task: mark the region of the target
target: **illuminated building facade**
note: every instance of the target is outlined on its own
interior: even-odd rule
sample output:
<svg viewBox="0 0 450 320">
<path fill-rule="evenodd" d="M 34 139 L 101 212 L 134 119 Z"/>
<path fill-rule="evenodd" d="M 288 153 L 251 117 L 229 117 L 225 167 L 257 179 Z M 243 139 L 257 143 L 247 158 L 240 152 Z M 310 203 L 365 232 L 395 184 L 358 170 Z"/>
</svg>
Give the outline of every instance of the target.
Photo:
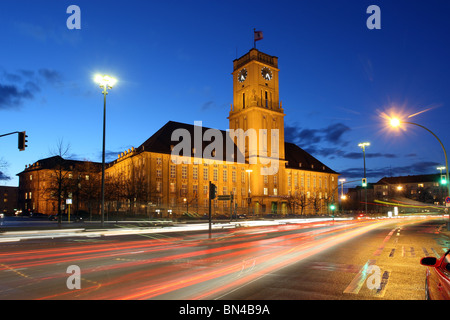
<svg viewBox="0 0 450 320">
<path fill-rule="evenodd" d="M 284 111 L 279 99 L 278 58 L 252 48 L 248 53 L 233 62 L 233 102 L 229 114 L 229 130 L 225 131 L 207 128 L 197 123 L 193 125 L 169 121 L 139 147 L 129 149 L 118 155 L 117 159 L 106 166 L 106 210 L 125 211 L 167 217 L 173 214 L 178 217 L 182 214 L 201 217 L 209 211 L 209 181 L 217 186 L 218 195 L 233 195 L 233 202 L 216 199 L 212 201 L 213 212 L 217 215 L 229 215 L 232 209 L 238 214 L 264 215 L 269 214 L 326 214 L 330 203 L 338 199 L 338 174 L 302 149 L 294 144 L 284 141 Z M 229 132 L 242 132 L 243 136 L 235 137 Z M 181 134 L 174 136 L 175 131 Z M 273 170 L 263 171 L 268 168 Z"/>
</svg>

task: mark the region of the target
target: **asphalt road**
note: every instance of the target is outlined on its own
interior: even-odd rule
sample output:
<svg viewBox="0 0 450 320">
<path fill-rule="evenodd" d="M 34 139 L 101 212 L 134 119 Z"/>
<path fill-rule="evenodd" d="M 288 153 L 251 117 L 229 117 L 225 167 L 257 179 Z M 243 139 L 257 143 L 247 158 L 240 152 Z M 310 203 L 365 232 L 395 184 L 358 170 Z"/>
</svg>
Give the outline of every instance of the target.
<svg viewBox="0 0 450 320">
<path fill-rule="evenodd" d="M 244 227 L 215 231 L 211 240 L 205 232 L 172 233 L 168 234 L 160 233 L 114 236 L 73 237 L 34 239 L 8 243 L 0 243 L 0 300 L 26 300 L 31 299 L 56 300 L 136 300 L 141 299 L 186 300 L 202 299 L 249 300 L 422 300 L 424 296 L 424 282 L 425 268 L 419 264 L 420 258 L 428 255 L 441 256 L 450 245 L 450 241 L 444 220 L 428 218 L 400 219 L 324 222 L 255 227 Z"/>
</svg>

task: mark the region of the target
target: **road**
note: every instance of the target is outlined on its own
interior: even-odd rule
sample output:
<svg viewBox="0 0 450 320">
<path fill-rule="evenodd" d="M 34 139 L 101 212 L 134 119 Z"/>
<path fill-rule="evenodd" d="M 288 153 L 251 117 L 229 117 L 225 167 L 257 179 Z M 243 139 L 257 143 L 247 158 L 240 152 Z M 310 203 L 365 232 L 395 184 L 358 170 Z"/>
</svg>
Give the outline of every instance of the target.
<svg viewBox="0 0 450 320">
<path fill-rule="evenodd" d="M 420 258 L 428 255 L 441 256 L 450 245 L 443 218 L 416 217 L 392 219 L 314 222 L 298 224 L 292 223 L 282 225 L 253 227 L 239 227 L 214 231 L 211 240 L 205 231 L 161 233 L 146 233 L 106 236 L 46 238 L 40 239 L 36 238 L 14 242 L 0 242 L 0 300 L 29 300 L 33 299 L 52 300 L 103 300 L 128 299 L 195 300 L 199 299 L 252 300 L 420 300 L 424 299 L 424 282 L 425 268 L 419 264 Z"/>
</svg>

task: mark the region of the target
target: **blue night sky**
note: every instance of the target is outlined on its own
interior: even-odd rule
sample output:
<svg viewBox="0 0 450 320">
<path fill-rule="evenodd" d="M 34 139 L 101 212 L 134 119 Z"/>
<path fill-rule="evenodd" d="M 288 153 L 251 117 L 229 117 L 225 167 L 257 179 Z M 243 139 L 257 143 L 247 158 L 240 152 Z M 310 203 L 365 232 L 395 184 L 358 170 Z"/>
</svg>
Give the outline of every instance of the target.
<svg viewBox="0 0 450 320">
<path fill-rule="evenodd" d="M 92 80 L 95 73 L 114 75 L 119 81 L 107 97 L 106 161 L 114 160 L 120 152 L 140 145 L 169 120 L 192 124 L 203 120 L 203 126 L 225 130 L 229 127 L 227 118 L 232 100 L 232 82 L 233 60 L 247 53 L 253 46 L 253 28 L 263 31 L 264 39 L 257 42 L 257 50 L 279 57 L 280 79 L 280 95 L 285 113 L 285 139 L 297 144 L 349 180 L 361 179 L 363 175 L 363 158 L 358 143 L 368 140 L 372 145 L 365 150 L 369 182 L 375 182 L 384 176 L 435 173 L 437 165 L 445 165 L 443 151 L 437 140 L 425 130 L 410 125 L 400 132 L 386 130 L 382 114 L 393 112 L 407 116 L 418 114 L 407 119 L 431 129 L 447 147 L 450 142 L 449 118 L 450 92 L 450 2 L 433 0 L 407 1 L 322 0 L 282 1 L 167 1 L 1 0 L 0 5 L 0 96 L 1 134 L 26 130 L 29 142 L 26 151 L 18 152 L 16 135 L 0 139 L 0 185 L 18 186 L 17 174 L 28 164 L 53 155 L 59 141 L 70 146 L 70 158 L 101 162 L 103 101 L 101 90 Z M 81 30 L 69 30 L 66 25 L 68 5 L 77 4 L 81 10 Z M 368 6 L 375 4 L 381 8 L 381 30 L 369 30 L 366 25 Z"/>
</svg>

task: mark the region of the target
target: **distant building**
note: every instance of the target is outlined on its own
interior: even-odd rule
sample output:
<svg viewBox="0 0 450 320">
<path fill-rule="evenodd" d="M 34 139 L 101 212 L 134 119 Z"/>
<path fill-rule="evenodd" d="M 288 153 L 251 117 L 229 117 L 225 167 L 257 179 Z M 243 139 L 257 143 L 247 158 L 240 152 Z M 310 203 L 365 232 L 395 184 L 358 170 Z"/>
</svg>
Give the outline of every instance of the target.
<svg viewBox="0 0 450 320">
<path fill-rule="evenodd" d="M 0 186 L 0 213 L 12 215 L 18 208 L 18 187 L 4 186 Z"/>
<path fill-rule="evenodd" d="M 209 211 L 209 181 L 216 185 L 218 195 L 233 195 L 233 205 L 229 201 L 213 200 L 212 205 L 216 214 L 229 214 L 231 206 L 239 213 L 249 213 L 257 215 L 298 213 L 311 214 L 327 213 L 327 204 L 338 199 L 338 174 L 327 166 L 294 144 L 284 141 L 284 111 L 279 99 L 278 58 L 252 48 L 248 53 L 233 62 L 233 91 L 234 99 L 228 116 L 230 132 L 241 130 L 246 133 L 243 145 L 226 131 L 211 129 L 202 126 L 169 121 L 139 147 L 129 149 L 118 155 L 118 159 L 106 165 L 105 200 L 106 211 L 168 215 L 173 214 L 189 214 L 201 216 Z M 54 165 L 47 165 L 53 158 L 37 161 L 19 174 L 20 182 L 19 198 L 24 209 L 53 213 L 57 210 L 54 185 L 51 193 L 43 194 L 50 182 L 43 177 L 55 176 Z M 64 166 L 67 178 L 72 173 L 72 179 L 80 183 L 80 194 L 86 182 L 83 178 L 87 172 L 77 168 L 81 164 L 68 161 Z M 86 196 L 99 194 L 92 191 L 79 198 L 79 208 L 88 208 Z M 267 167 L 267 163 L 276 164 L 277 170 L 267 173 L 263 169 Z M 257 142 L 250 143 L 252 130 L 260 135 Z M 187 134 L 187 138 L 173 137 L 175 132 Z M 176 152 L 181 142 L 188 147 Z M 72 196 L 76 197 L 72 183 Z M 208 139 L 208 132 L 215 136 Z M 97 163 L 92 166 L 100 170 Z M 219 148 L 211 148 L 212 143 Z M 98 170 L 95 179 L 99 180 Z"/>
<path fill-rule="evenodd" d="M 441 174 L 429 174 L 427 175 L 419 175 L 392 177 L 385 177 L 383 178 L 375 184 L 375 195 L 377 199 L 386 201 L 393 198 L 404 197 L 420 202 L 441 205 L 443 205 L 447 194 L 447 187 L 440 184 Z"/>
<path fill-rule="evenodd" d="M 20 210 L 24 213 L 42 213 L 50 215 L 65 211 L 67 198 L 73 199 L 72 209 L 76 210 L 89 210 L 91 205 L 97 213 L 98 205 L 98 179 L 101 168 L 101 163 L 95 163 L 86 161 L 66 160 L 59 156 L 53 156 L 53 157 L 42 159 L 33 164 L 27 165 L 24 171 L 19 173 L 18 204 Z"/>
</svg>

